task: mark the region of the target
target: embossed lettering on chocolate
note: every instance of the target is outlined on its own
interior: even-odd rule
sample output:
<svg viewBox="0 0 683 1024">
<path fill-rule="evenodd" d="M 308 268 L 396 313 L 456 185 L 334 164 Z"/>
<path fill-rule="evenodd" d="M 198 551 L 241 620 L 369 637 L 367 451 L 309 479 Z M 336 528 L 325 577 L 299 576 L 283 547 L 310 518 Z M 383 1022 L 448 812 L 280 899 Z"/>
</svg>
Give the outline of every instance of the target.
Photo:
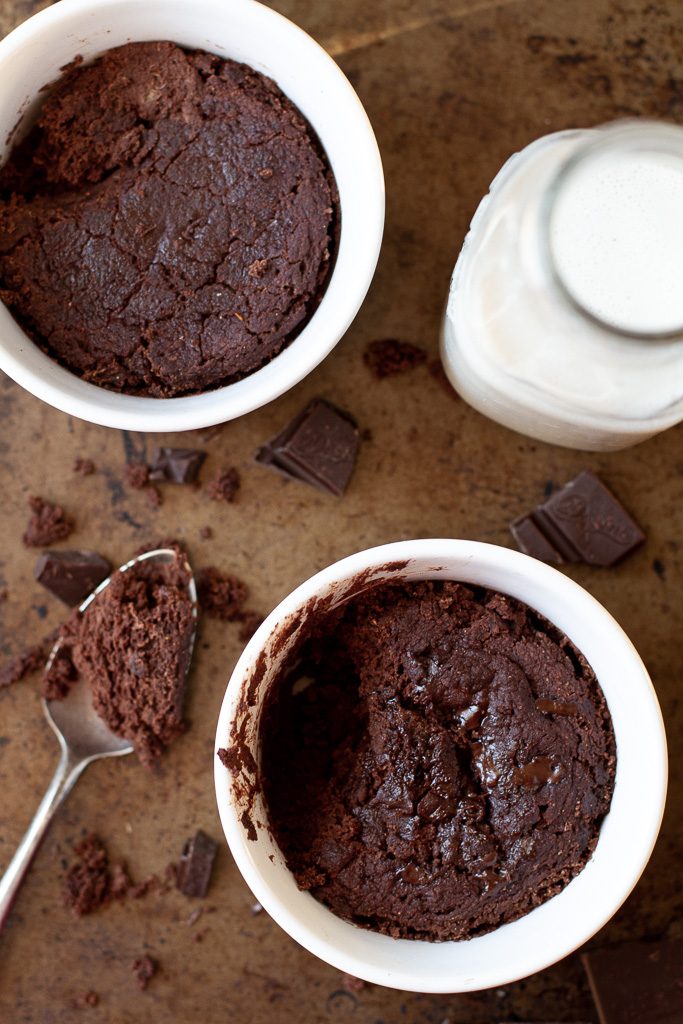
<svg viewBox="0 0 683 1024">
<path fill-rule="evenodd" d="M 249 67 L 205 52 L 186 52 L 171 42 L 131 43 L 107 52 L 88 67 L 75 61 L 49 93 L 36 124 L 0 172 L 0 296 L 25 330 L 50 356 L 86 380 L 115 391 L 159 397 L 197 393 L 238 380 L 268 362 L 299 333 L 317 307 L 329 278 L 338 223 L 338 200 L 333 175 L 312 127 L 273 82 Z"/>
<path fill-rule="evenodd" d="M 569 639 L 526 605 L 508 596 L 447 581 L 380 585 L 310 623 L 309 634 L 267 696 L 261 728 L 263 767 L 261 781 L 273 833 L 298 883 L 343 918 L 392 936 L 440 941 L 466 939 L 518 918 L 563 889 L 585 866 L 597 842 L 601 822 L 610 807 L 617 758 L 611 718 L 593 671 Z"/>
</svg>

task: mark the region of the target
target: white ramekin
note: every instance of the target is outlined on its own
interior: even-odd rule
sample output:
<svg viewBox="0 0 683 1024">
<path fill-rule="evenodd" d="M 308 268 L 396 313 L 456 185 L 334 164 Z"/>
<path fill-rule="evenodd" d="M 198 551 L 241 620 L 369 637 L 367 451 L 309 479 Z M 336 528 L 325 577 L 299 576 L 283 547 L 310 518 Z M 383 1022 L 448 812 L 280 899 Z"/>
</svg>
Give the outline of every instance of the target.
<svg viewBox="0 0 683 1024">
<path fill-rule="evenodd" d="M 309 951 L 339 969 L 375 984 L 421 992 L 462 992 L 504 985 L 545 968 L 580 946 L 608 921 L 631 892 L 650 857 L 662 819 L 667 783 L 666 739 L 658 701 L 646 670 L 631 642 L 610 614 L 586 591 L 556 570 L 517 551 L 465 540 L 413 540 L 378 547 L 347 557 L 305 581 L 271 613 L 247 645 L 230 679 L 218 721 L 216 751 L 227 744 L 236 722 L 254 758 L 258 760 L 258 720 L 265 692 L 317 600 L 340 602 L 360 587 L 382 580 L 443 578 L 481 585 L 505 592 L 531 605 L 568 635 L 592 665 L 606 698 L 613 721 L 617 745 L 617 770 L 611 809 L 602 826 L 597 847 L 586 867 L 563 891 L 522 918 L 485 935 L 461 942 L 434 943 L 391 938 L 344 922 L 307 893 L 299 890 L 268 830 L 263 800 L 257 795 L 251 819 L 257 824 L 257 840 L 251 841 L 242 818 L 244 807 L 239 778 L 233 778 L 216 757 L 215 784 L 221 821 L 235 861 L 256 898 L 281 927 Z"/>
<path fill-rule="evenodd" d="M 32 394 L 68 414 L 106 426 L 143 431 L 178 431 L 198 428 L 233 419 L 267 403 L 292 387 L 324 359 L 348 329 L 368 290 L 378 258 L 384 224 L 384 185 L 381 161 L 373 131 L 357 95 L 336 63 L 310 36 L 276 12 L 252 0 L 63 0 L 28 19 L 0 43 L 0 162 L 7 152 L 7 139 L 21 118 L 30 118 L 38 103 L 41 89 L 58 77 L 61 69 L 79 54 L 87 61 L 106 49 L 131 41 L 172 40 L 185 47 L 203 49 L 246 63 L 274 79 L 314 127 L 327 153 L 340 192 L 341 232 L 335 265 L 320 306 L 297 338 L 266 366 L 238 382 L 200 395 L 173 399 L 157 399 L 120 395 L 84 381 L 52 361 L 30 340 L 0 303 L 0 368 Z"/>
</svg>

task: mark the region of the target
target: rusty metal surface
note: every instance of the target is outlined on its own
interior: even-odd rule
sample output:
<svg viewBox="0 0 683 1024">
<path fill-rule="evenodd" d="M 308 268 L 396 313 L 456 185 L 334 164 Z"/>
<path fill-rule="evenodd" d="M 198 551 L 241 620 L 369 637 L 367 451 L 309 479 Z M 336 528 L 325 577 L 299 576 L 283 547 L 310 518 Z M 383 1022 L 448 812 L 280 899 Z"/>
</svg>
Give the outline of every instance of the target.
<svg viewBox="0 0 683 1024">
<path fill-rule="evenodd" d="M 241 576 L 251 588 L 250 606 L 267 611 L 296 584 L 334 559 L 371 544 L 414 536 L 460 536 L 510 545 L 507 522 L 539 502 L 547 482 L 563 483 L 585 466 L 600 472 L 648 533 L 647 545 L 613 572 L 574 567 L 568 571 L 608 607 L 632 638 L 653 675 L 671 740 L 680 735 L 679 693 L 683 671 L 682 551 L 683 429 L 675 429 L 628 452 L 589 456 L 532 442 L 487 421 L 452 396 L 425 368 L 378 383 L 362 364 L 363 347 L 372 339 L 393 336 L 416 342 L 436 356 L 439 321 L 452 264 L 477 201 L 505 157 L 542 133 L 637 112 L 683 120 L 683 7 L 677 2 L 610 3 L 606 0 L 418 0 L 345 1 L 279 0 L 273 5 L 307 29 L 335 55 L 363 99 L 377 133 L 385 164 L 388 198 L 385 243 L 373 287 L 351 331 L 325 363 L 289 394 L 238 422 L 199 435 L 129 436 L 69 419 L 32 398 L 7 379 L 0 380 L 0 585 L 9 595 L 0 606 L 0 647 L 3 657 L 44 636 L 62 617 L 60 606 L 31 579 L 35 555 L 21 546 L 29 493 L 61 502 L 77 524 L 72 545 L 99 550 L 118 565 L 144 542 L 176 535 L 187 545 L 195 568 L 210 563 Z M 74 921 L 62 904 L 61 881 L 75 838 L 94 829 L 137 879 L 163 869 L 198 826 L 220 840 L 212 780 L 212 738 L 224 687 L 241 648 L 235 625 L 203 621 L 187 708 L 192 727 L 151 773 L 131 759 L 92 766 L 74 791 L 38 856 L 0 945 L 0 1020 L 13 1024 L 54 1024 L 82 1019 L 123 1024 L 140 1020 L 384 1024 L 480 1024 L 505 1020 L 597 1021 L 577 956 L 516 986 L 468 996 L 423 996 L 370 987 L 348 993 L 339 974 L 300 949 L 264 913 L 252 914 L 253 900 L 222 842 L 207 905 L 216 909 L 188 925 L 194 904 L 176 892 L 149 895 Z M 281 478 L 252 462 L 254 450 L 315 394 L 347 407 L 370 432 L 348 492 L 340 501 Z M 7 864 L 56 765 L 56 744 L 41 716 L 35 677 L 0 693 L 0 870 Z M 681 857 L 681 777 L 674 760 L 667 817 L 653 860 L 634 895 L 593 944 L 678 932 L 675 877 Z M 159 443 L 196 443 L 208 452 L 204 481 L 224 466 L 238 465 L 244 482 L 235 505 L 213 503 L 201 491 L 167 486 L 160 510 L 121 483 L 129 453 L 149 453 Z M 144 994 L 137 989 L 130 966 L 145 951 L 160 961 L 161 971 Z M 2 0 L 0 32 L 5 32 L 41 5 L 27 0 Z M 99 471 L 88 478 L 74 476 L 71 465 L 77 455 L 93 458 Z M 77 1011 L 72 1000 L 88 988 L 101 996 L 97 1008 Z M 199 529 L 209 524 L 215 537 L 202 541 Z"/>
</svg>

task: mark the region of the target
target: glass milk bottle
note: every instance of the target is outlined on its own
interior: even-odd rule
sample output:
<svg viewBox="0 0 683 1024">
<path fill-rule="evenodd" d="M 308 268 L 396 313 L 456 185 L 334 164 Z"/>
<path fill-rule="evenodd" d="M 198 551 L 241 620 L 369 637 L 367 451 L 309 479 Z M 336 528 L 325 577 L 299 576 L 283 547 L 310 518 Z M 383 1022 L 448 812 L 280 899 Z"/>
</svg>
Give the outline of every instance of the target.
<svg viewBox="0 0 683 1024">
<path fill-rule="evenodd" d="M 639 442 L 683 420 L 683 128 L 666 123 L 618 122 L 596 129 L 562 131 L 539 139 L 508 160 L 494 180 L 476 212 L 453 273 L 442 333 L 442 361 L 452 385 L 473 407 L 503 425 L 537 439 L 584 450 L 616 450 Z"/>
</svg>

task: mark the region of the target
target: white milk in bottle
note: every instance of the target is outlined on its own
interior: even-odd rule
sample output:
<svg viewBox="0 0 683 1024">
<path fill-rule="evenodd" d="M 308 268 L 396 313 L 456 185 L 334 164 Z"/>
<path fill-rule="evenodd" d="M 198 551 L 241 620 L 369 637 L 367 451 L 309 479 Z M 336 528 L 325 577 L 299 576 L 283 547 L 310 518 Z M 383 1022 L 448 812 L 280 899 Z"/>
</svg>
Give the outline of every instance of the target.
<svg viewBox="0 0 683 1024">
<path fill-rule="evenodd" d="M 595 129 L 559 132 L 536 141 L 505 163 L 477 210 L 454 270 L 443 328 L 442 361 L 453 386 L 479 411 L 520 433 L 565 446 L 591 450 L 613 450 L 634 444 L 683 420 L 683 128 L 656 122 L 622 122 Z"/>
</svg>

